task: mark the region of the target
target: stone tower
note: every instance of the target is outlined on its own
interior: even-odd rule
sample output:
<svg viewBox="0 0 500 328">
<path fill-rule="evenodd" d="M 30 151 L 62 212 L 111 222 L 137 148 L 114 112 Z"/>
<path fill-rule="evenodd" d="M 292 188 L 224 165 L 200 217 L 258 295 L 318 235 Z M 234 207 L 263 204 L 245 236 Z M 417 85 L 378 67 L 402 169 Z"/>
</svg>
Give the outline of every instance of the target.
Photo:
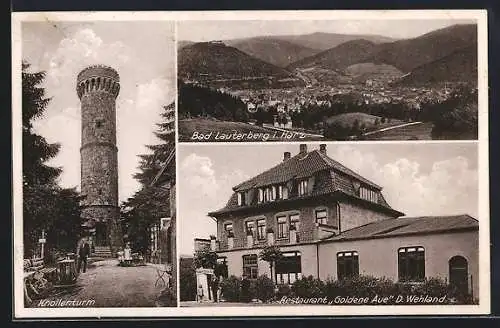
<svg viewBox="0 0 500 328">
<path fill-rule="evenodd" d="M 118 203 L 118 171 L 116 137 L 116 101 L 120 88 L 118 73 L 110 67 L 98 65 L 88 67 L 79 73 L 77 77 L 77 93 L 81 102 L 82 129 L 81 138 L 81 192 L 85 197 L 82 203 L 82 217 L 88 221 L 95 229 L 93 241 L 96 246 L 109 248 L 113 257 L 123 242 L 119 220 L 120 214 Z"/>
</svg>

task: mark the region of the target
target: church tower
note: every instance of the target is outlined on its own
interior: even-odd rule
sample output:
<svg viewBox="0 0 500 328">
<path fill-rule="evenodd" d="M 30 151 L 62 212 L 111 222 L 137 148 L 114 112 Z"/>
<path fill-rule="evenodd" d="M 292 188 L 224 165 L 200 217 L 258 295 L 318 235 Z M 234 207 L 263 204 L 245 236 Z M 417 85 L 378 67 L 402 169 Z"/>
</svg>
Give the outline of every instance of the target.
<svg viewBox="0 0 500 328">
<path fill-rule="evenodd" d="M 118 72 L 110 67 L 98 65 L 88 67 L 79 73 L 77 77 L 77 93 L 81 102 L 81 119 L 82 123 L 81 144 L 81 191 L 84 198 L 82 205 L 82 216 L 90 226 L 95 228 L 93 242 L 97 249 L 102 250 L 114 256 L 123 243 L 119 218 L 120 214 L 118 203 L 118 170 L 116 136 L 116 101 L 120 88 Z"/>
</svg>

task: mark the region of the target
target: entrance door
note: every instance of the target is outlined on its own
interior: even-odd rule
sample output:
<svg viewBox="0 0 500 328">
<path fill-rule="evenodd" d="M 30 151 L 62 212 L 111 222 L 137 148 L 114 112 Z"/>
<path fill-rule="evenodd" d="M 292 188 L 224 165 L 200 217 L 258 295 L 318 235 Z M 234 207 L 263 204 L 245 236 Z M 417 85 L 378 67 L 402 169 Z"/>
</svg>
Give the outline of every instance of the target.
<svg viewBox="0 0 500 328">
<path fill-rule="evenodd" d="M 96 223 L 95 241 L 95 245 L 98 246 L 107 246 L 107 229 L 106 224 L 99 222 L 100 223 Z"/>
<path fill-rule="evenodd" d="M 468 294 L 468 265 L 467 261 L 464 257 L 460 256 L 453 256 L 449 261 L 449 269 L 450 285 L 457 287 L 463 294 Z"/>
</svg>

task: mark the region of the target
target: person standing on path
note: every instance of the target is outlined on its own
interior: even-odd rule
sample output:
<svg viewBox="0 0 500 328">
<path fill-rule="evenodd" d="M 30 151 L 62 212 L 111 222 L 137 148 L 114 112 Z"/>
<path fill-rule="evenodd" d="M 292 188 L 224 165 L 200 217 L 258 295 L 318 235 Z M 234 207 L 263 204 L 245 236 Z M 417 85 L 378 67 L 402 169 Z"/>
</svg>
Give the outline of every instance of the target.
<svg viewBox="0 0 500 328">
<path fill-rule="evenodd" d="M 219 281 L 217 276 L 213 274 L 211 284 L 212 288 L 213 300 L 216 304 L 218 301 L 219 282 Z"/>
<path fill-rule="evenodd" d="M 201 284 L 199 284 L 197 290 L 197 302 L 201 303 L 203 300 L 204 293 L 203 292 L 203 288 Z"/>
<path fill-rule="evenodd" d="M 86 238 L 83 238 L 83 239 L 79 246 L 77 254 L 78 255 L 77 272 L 80 273 L 80 269 L 82 268 L 82 262 L 83 264 L 83 273 L 87 272 L 86 271 L 87 263 L 87 258 L 90 253 L 90 247 L 88 243 Z"/>
</svg>

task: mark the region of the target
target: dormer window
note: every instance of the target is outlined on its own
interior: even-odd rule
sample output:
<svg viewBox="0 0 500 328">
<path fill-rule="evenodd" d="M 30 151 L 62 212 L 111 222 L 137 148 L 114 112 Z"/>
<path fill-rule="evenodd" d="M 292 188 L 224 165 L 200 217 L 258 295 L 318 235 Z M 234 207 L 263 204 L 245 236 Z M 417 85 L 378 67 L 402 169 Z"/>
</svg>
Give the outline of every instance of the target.
<svg viewBox="0 0 500 328">
<path fill-rule="evenodd" d="M 377 203 L 376 202 L 378 201 L 377 192 L 374 191 L 365 187 L 360 187 L 359 190 L 359 197 L 369 201 Z"/>
<path fill-rule="evenodd" d="M 262 201 L 267 202 L 270 200 L 270 188 L 265 188 L 264 191 L 264 200 Z"/>
<path fill-rule="evenodd" d="M 298 188 L 298 192 L 299 196 L 303 196 L 307 194 L 308 188 L 308 180 L 306 179 L 299 181 Z"/>
<path fill-rule="evenodd" d="M 259 188 L 258 191 L 258 202 L 261 203 L 264 201 L 264 193 L 263 189 Z"/>
<path fill-rule="evenodd" d="M 276 195 L 276 199 L 288 199 L 288 189 L 287 187 L 282 185 L 279 185 L 273 188 L 275 188 Z"/>
<path fill-rule="evenodd" d="M 277 199 L 278 189 L 276 186 L 271 186 L 269 187 L 263 188 L 259 188 L 258 191 L 258 202 L 261 203 L 267 202 L 274 201 Z"/>
<path fill-rule="evenodd" d="M 281 198 L 284 199 L 288 199 L 289 196 L 288 189 L 286 186 L 282 186 L 282 193 Z"/>
<path fill-rule="evenodd" d="M 238 206 L 242 206 L 246 205 L 245 200 L 245 193 L 243 192 L 238 192 L 237 196 L 238 198 Z"/>
</svg>

